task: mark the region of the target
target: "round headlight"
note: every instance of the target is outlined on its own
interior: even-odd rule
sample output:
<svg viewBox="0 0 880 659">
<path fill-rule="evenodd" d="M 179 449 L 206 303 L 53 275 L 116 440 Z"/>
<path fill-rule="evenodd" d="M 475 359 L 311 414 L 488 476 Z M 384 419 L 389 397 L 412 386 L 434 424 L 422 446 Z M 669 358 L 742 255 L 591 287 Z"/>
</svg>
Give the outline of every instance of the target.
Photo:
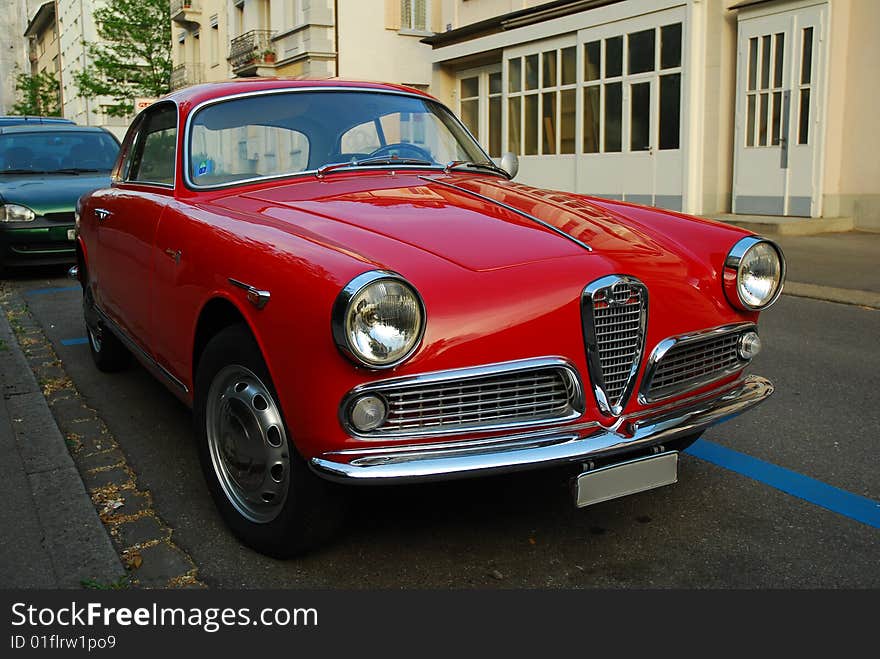
<svg viewBox="0 0 880 659">
<path fill-rule="evenodd" d="M 424 306 L 420 297 L 413 287 L 397 274 L 384 271 L 372 271 L 355 278 L 341 292 L 334 306 L 332 324 L 334 338 L 341 351 L 358 362 L 372 368 L 389 368 L 403 362 L 415 351 L 424 332 L 425 316 Z"/>
<path fill-rule="evenodd" d="M 750 236 L 736 243 L 726 258 L 724 272 L 724 289 L 729 301 L 735 306 L 746 311 L 765 309 L 775 302 L 781 294 L 785 275 L 785 263 L 781 250 L 776 244 L 761 238 Z"/>
<path fill-rule="evenodd" d="M 0 221 L 7 222 L 29 222 L 35 220 L 35 212 L 24 206 L 16 204 L 3 204 L 0 208 Z"/>
</svg>

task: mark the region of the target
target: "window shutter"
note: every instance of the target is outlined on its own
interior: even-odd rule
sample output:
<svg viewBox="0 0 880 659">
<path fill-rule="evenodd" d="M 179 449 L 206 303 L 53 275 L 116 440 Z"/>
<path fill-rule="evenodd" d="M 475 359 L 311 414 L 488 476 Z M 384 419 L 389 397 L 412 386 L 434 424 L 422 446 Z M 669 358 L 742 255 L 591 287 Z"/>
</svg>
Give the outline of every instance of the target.
<svg viewBox="0 0 880 659">
<path fill-rule="evenodd" d="M 399 30 L 401 26 L 402 3 L 401 0 L 385 0 L 385 28 L 391 30 Z"/>
<path fill-rule="evenodd" d="M 415 4 L 412 28 L 418 31 L 426 31 L 430 22 L 427 13 L 427 0 L 409 0 Z M 408 2 L 404 4 L 409 4 Z"/>
</svg>

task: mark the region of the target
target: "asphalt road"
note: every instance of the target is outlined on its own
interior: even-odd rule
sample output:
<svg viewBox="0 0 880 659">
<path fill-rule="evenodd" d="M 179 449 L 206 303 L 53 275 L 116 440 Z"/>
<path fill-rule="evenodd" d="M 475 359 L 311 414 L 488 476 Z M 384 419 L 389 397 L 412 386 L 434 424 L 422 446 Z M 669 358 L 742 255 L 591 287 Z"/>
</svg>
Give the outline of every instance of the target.
<svg viewBox="0 0 880 659">
<path fill-rule="evenodd" d="M 352 489 L 353 512 L 343 535 L 323 550 L 298 560 L 274 561 L 242 547 L 223 525 L 204 486 L 192 438 L 190 412 L 138 365 L 113 376 L 95 370 L 86 345 L 63 345 L 61 341 L 84 337 L 79 293 L 74 290 L 27 296 L 27 290 L 69 286 L 73 282 L 39 273 L 15 279 L 86 402 L 98 411 L 122 447 L 141 484 L 152 491 L 157 512 L 174 528 L 174 540 L 197 562 L 200 579 L 215 588 L 396 588 L 694 587 L 699 588 L 880 587 L 880 531 L 741 474 L 684 454 L 677 485 L 578 510 L 573 507 L 561 474 L 554 471 L 457 483 L 375 489 Z M 880 435 L 880 311 L 785 296 L 760 322 L 765 349 L 752 368 L 778 385 L 775 397 L 754 411 L 707 432 L 706 439 L 861 496 L 880 500 L 877 446 Z"/>
</svg>

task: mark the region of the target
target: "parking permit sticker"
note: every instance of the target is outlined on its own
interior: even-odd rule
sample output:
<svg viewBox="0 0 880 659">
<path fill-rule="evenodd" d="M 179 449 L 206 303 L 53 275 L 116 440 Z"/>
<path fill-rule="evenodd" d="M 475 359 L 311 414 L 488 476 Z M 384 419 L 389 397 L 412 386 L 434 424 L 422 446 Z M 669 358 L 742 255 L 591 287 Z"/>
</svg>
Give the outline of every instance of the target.
<svg viewBox="0 0 880 659">
<path fill-rule="evenodd" d="M 195 176 L 202 176 L 213 172 L 213 160 L 207 159 L 199 162 L 199 163 L 196 169 Z"/>
</svg>

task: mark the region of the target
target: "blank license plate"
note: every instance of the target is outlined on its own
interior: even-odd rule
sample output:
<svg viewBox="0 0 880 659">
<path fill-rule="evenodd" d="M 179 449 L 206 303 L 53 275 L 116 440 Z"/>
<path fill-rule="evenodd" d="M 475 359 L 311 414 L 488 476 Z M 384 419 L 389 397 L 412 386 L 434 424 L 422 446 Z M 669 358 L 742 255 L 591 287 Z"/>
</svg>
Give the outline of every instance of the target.
<svg viewBox="0 0 880 659">
<path fill-rule="evenodd" d="M 582 473 L 575 480 L 575 502 L 578 507 L 583 507 L 666 485 L 677 483 L 678 452 L 672 451 L 600 468 Z"/>
</svg>

